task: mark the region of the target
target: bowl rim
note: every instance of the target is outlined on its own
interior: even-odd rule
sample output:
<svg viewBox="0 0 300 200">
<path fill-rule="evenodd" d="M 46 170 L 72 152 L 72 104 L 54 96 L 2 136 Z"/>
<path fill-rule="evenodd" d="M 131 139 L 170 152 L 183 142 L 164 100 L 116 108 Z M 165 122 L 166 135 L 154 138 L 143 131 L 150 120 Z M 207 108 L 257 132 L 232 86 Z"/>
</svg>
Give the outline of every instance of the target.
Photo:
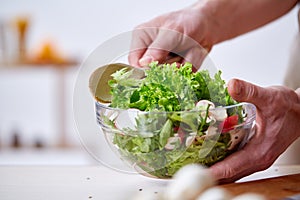
<svg viewBox="0 0 300 200">
<path fill-rule="evenodd" d="M 164 114 L 170 114 L 179 113 L 177 114 L 184 113 L 194 113 L 204 112 L 208 111 L 204 109 L 197 110 L 193 110 L 173 111 L 142 111 L 138 109 L 134 108 L 123 109 L 119 108 L 109 107 L 109 103 L 106 103 L 106 104 L 96 101 L 95 102 L 95 110 L 97 113 L 99 109 L 98 107 L 111 111 L 120 112 L 135 112 L 141 114 L 157 114 L 155 115 Z M 219 106 L 212 109 L 209 109 L 209 111 L 216 111 L 222 109 L 230 109 L 232 108 L 245 106 L 249 108 L 252 112 L 247 112 L 247 114 L 246 121 L 243 122 L 247 124 L 250 123 L 256 119 L 256 106 L 253 104 L 249 102 L 239 102 L 239 103 L 231 105 L 225 106 Z"/>
<path fill-rule="evenodd" d="M 148 113 L 153 113 L 157 114 L 162 113 L 166 114 L 167 113 L 173 113 L 198 112 L 206 111 L 206 109 L 192 110 L 171 111 L 142 111 L 138 109 L 134 108 L 130 108 L 126 109 L 110 107 L 108 106 L 111 104 L 107 103 L 102 103 L 98 101 L 95 101 L 95 105 L 96 105 L 103 108 L 108 110 L 121 111 L 129 111 L 129 110 L 133 112 Z M 256 106 L 253 104 L 249 102 L 239 102 L 239 103 L 231 105 L 225 106 L 218 106 L 214 108 L 208 110 L 210 110 L 211 111 L 223 109 L 230 109 L 236 107 L 244 106 L 248 106 L 253 107 L 256 111 Z"/>
</svg>

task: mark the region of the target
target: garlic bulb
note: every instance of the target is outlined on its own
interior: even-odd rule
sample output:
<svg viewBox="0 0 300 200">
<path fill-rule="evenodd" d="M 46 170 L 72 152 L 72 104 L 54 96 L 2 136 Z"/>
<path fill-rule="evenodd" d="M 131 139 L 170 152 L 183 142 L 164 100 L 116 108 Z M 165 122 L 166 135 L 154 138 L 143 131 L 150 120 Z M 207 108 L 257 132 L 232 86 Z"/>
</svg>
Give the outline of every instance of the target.
<svg viewBox="0 0 300 200">
<path fill-rule="evenodd" d="M 259 194 L 253 193 L 246 193 L 239 195 L 232 199 L 233 200 L 267 200 L 265 197 Z"/>
<path fill-rule="evenodd" d="M 230 200 L 232 199 L 232 195 L 226 190 L 220 187 L 213 187 L 204 191 L 196 200 Z"/>
<path fill-rule="evenodd" d="M 195 164 L 191 164 L 183 167 L 175 174 L 172 181 L 167 187 L 164 194 L 164 199 L 169 200 L 193 200 L 201 193 L 208 188 L 214 186 L 215 184 L 215 180 L 211 174 L 210 175 L 209 171 L 200 165 Z"/>
</svg>

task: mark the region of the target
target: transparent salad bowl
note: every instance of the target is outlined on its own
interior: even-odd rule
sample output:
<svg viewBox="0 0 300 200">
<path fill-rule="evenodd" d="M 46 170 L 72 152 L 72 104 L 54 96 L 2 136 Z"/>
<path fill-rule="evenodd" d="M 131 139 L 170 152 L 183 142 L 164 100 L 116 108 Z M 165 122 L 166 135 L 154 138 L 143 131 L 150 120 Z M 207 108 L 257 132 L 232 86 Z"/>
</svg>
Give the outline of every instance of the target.
<svg viewBox="0 0 300 200">
<path fill-rule="evenodd" d="M 96 102 L 95 106 L 97 121 L 101 128 L 111 149 L 124 161 L 132 167 L 139 173 L 148 176 L 159 178 L 171 178 L 175 172 L 185 165 L 193 163 L 201 164 L 208 167 L 222 160 L 227 156 L 236 151 L 242 148 L 253 135 L 256 115 L 256 110 L 255 106 L 249 103 L 237 103 L 239 104 L 223 107 L 214 107 L 209 101 L 203 100 L 197 104 L 201 104 L 195 110 L 174 112 L 146 112 L 135 109 L 128 109 L 124 110 L 110 107 L 107 105 Z"/>
</svg>

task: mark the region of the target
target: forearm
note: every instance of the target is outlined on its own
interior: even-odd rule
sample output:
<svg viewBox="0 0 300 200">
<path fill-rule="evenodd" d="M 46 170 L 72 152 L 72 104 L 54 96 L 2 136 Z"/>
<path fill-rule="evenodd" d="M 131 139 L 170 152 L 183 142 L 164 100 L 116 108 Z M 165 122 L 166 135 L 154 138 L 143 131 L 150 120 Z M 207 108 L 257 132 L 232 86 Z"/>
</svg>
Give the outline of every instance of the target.
<svg viewBox="0 0 300 200">
<path fill-rule="evenodd" d="M 298 0 L 204 0 L 198 2 L 196 7 L 200 12 L 204 12 L 208 19 L 209 20 L 207 34 L 213 35 L 210 41 L 214 44 L 230 39 L 255 29 L 264 25 L 282 16 L 291 10 L 296 4 Z"/>
<path fill-rule="evenodd" d="M 297 108 L 295 109 L 297 114 L 296 120 L 299 120 L 295 123 L 298 124 L 300 117 L 300 88 L 297 88 L 295 91 L 297 95 L 298 99 L 298 101 L 295 107 Z M 296 129 L 298 134 L 298 137 L 300 137 L 300 129 Z"/>
</svg>

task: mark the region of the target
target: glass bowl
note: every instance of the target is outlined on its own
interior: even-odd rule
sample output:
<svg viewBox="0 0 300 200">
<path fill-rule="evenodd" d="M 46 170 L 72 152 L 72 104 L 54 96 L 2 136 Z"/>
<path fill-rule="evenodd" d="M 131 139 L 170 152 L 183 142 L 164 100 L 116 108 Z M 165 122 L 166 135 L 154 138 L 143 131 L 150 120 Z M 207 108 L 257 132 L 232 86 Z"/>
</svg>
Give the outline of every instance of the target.
<svg viewBox="0 0 300 200">
<path fill-rule="evenodd" d="M 231 106 L 221 107 L 201 106 L 194 110 L 173 112 L 146 112 L 135 109 L 128 109 L 124 110 L 110 107 L 95 101 L 95 108 L 97 121 L 100 126 L 111 149 L 126 163 L 142 175 L 159 178 L 170 178 L 182 167 L 187 164 L 196 163 L 208 167 L 222 160 L 227 156 L 240 149 L 247 143 L 254 133 L 254 129 L 256 113 L 256 109 L 254 105 L 249 103 L 239 103 Z M 208 101 L 202 99 L 202 105 L 209 105 Z"/>
</svg>

